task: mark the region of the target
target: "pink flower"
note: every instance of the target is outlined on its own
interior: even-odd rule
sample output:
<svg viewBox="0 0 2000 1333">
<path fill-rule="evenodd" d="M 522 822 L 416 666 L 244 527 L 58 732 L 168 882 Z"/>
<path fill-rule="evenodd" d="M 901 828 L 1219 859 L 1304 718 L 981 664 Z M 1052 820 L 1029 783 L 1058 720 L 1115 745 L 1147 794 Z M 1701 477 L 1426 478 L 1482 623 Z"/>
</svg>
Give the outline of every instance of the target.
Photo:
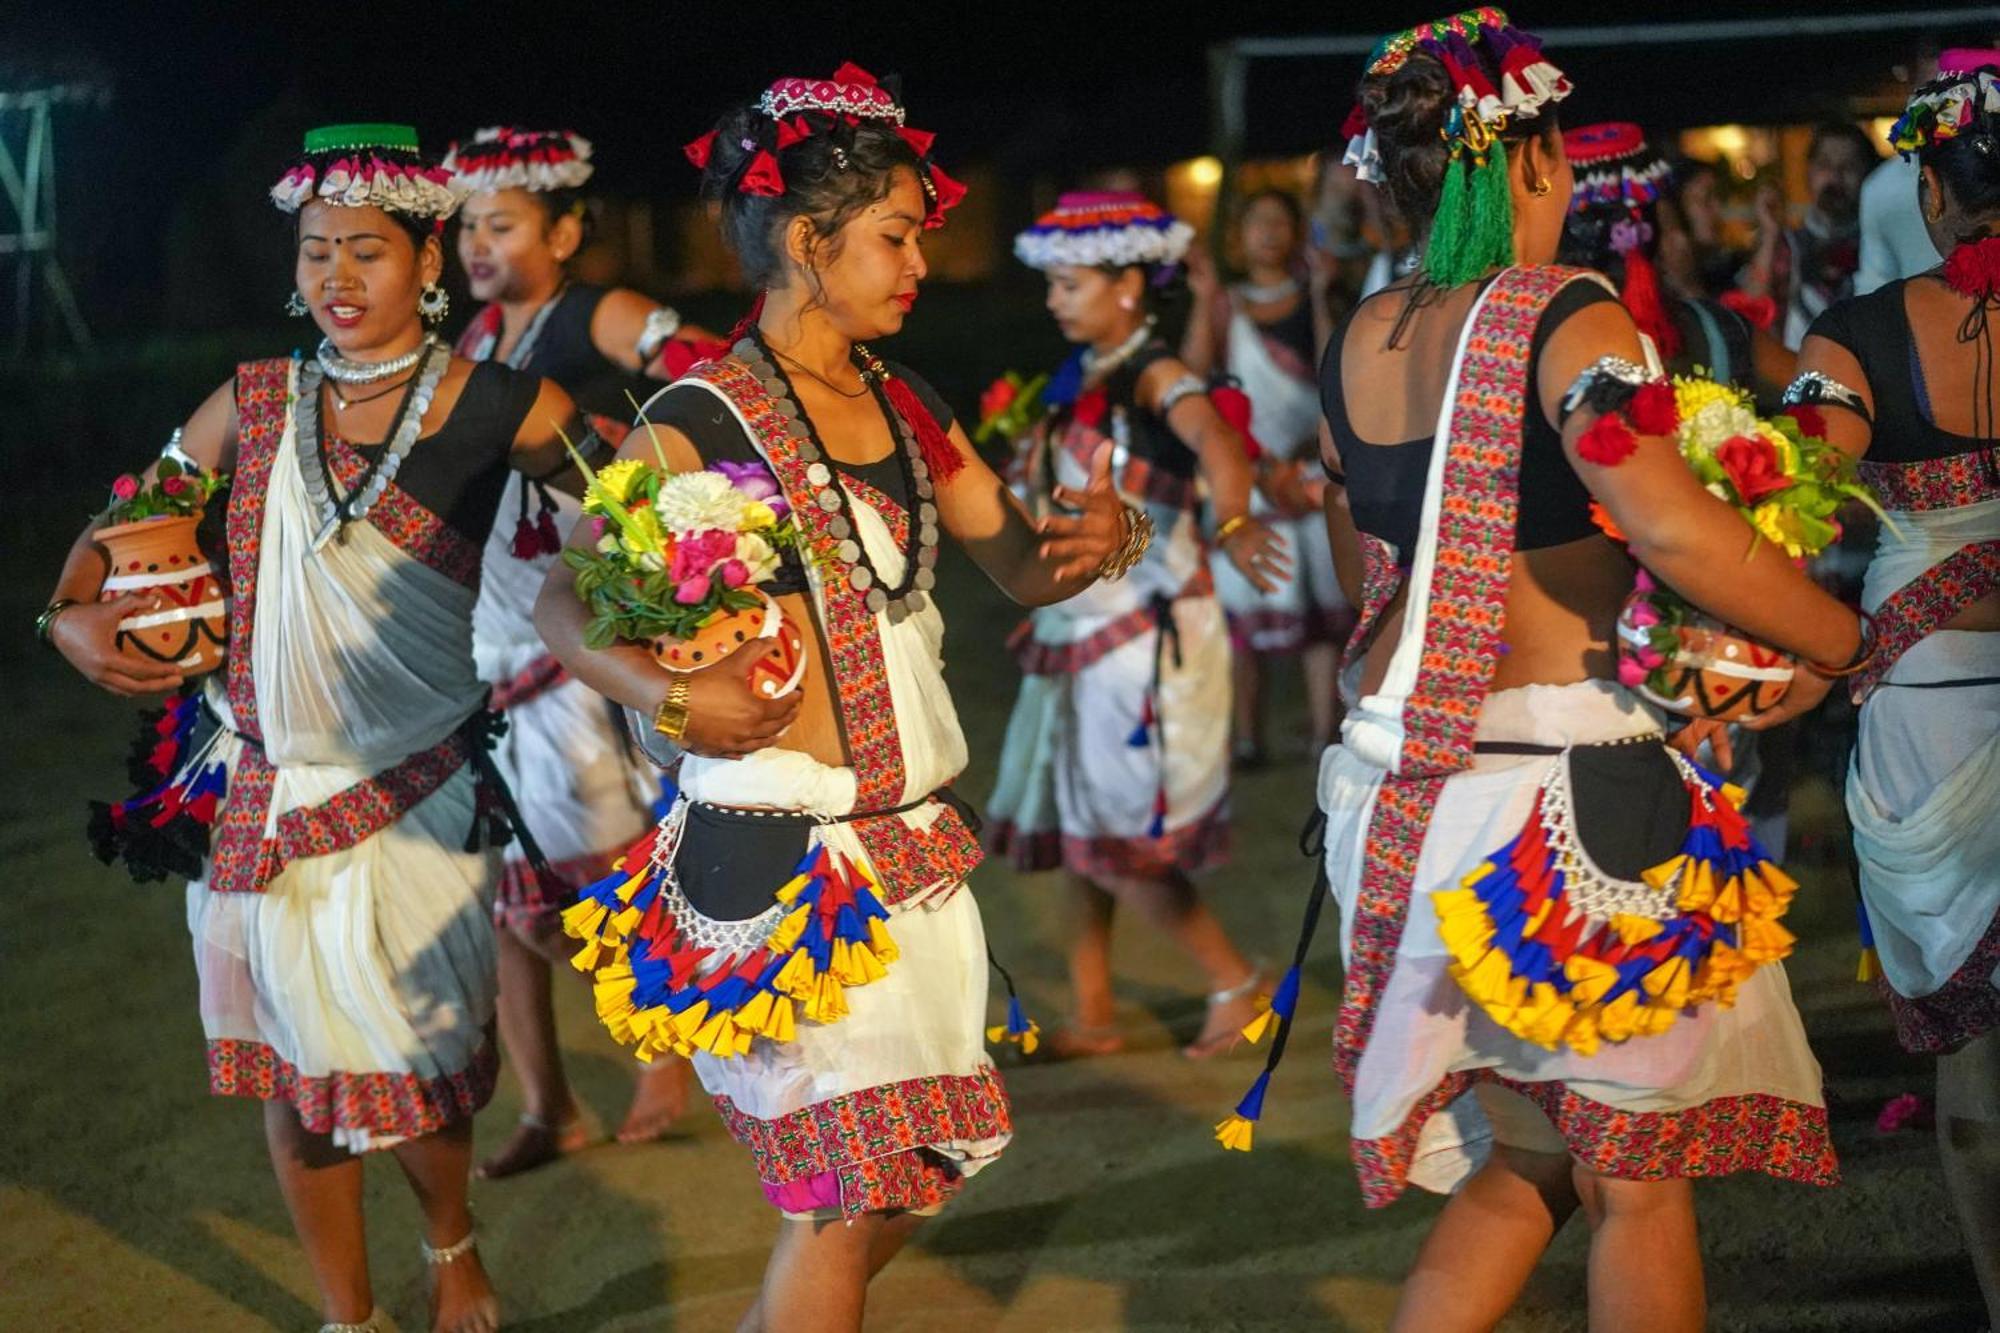
<svg viewBox="0 0 2000 1333">
<path fill-rule="evenodd" d="M 1643 684 L 1649 674 L 1648 670 L 1632 657 L 1621 655 L 1617 665 L 1617 672 L 1620 683 L 1628 687 L 1636 687 Z"/>
<path fill-rule="evenodd" d="M 1649 672 L 1661 666 L 1666 660 L 1663 654 L 1649 645 L 1645 645 L 1635 648 L 1633 655 L 1639 665 Z"/>
<path fill-rule="evenodd" d="M 1656 607 L 1646 601 L 1636 601 L 1627 609 L 1626 618 L 1631 625 L 1638 627 L 1649 627 L 1660 623 L 1661 617 Z"/>
<path fill-rule="evenodd" d="M 162 490 L 166 495 L 178 497 L 188 492 L 191 488 L 191 482 L 184 476 L 175 476 L 164 479 L 161 483 Z"/>
<path fill-rule="evenodd" d="M 140 481 L 135 475 L 125 474 L 118 477 L 112 485 L 113 494 L 119 501 L 129 501 L 135 498 L 140 490 Z"/>
<path fill-rule="evenodd" d="M 1655 590 L 1658 586 L 1647 570 L 1641 567 L 1636 570 L 1635 581 L 1635 588 L 1642 593 L 1649 593 Z"/>
<path fill-rule="evenodd" d="M 721 564 L 735 556 L 736 535 L 719 529 L 712 529 L 683 538 L 675 545 L 670 572 L 676 581 L 699 577 L 705 585 L 710 574 Z"/>
<path fill-rule="evenodd" d="M 602 515 L 591 518 L 593 537 L 601 540 L 605 534 L 608 526 L 608 519 Z"/>
<path fill-rule="evenodd" d="M 721 564 L 720 571 L 725 588 L 739 588 L 747 581 L 749 572 L 747 566 L 740 560 L 732 558 Z"/>
<path fill-rule="evenodd" d="M 1876 1127 L 1879 1133 L 1894 1133 L 1906 1128 L 1928 1126 L 1932 1121 L 1932 1112 L 1925 1099 L 1915 1093 L 1903 1093 L 1886 1103 L 1879 1114 Z"/>
<path fill-rule="evenodd" d="M 698 605 L 708 596 L 710 585 L 710 578 L 705 575 L 687 577 L 680 581 L 675 590 L 675 600 L 684 605 Z"/>
</svg>

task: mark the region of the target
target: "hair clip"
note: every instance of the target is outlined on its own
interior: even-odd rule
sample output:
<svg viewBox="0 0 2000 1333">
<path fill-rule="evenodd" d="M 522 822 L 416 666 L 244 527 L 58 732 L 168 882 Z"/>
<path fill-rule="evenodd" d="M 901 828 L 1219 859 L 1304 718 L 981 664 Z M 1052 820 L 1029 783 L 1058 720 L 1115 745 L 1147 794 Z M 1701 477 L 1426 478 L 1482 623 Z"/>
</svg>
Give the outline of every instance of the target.
<svg viewBox="0 0 2000 1333">
<path fill-rule="evenodd" d="M 831 150 L 833 159 L 837 168 L 842 171 L 849 170 L 849 162 L 843 149 L 839 145 L 834 145 Z"/>
</svg>

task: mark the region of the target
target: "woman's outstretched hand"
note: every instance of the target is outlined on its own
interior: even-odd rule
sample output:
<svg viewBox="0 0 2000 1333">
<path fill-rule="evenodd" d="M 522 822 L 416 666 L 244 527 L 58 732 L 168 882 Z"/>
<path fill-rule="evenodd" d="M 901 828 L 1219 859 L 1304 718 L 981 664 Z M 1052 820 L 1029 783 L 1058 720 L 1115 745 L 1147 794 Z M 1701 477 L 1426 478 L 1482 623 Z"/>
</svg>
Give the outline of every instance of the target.
<svg viewBox="0 0 2000 1333">
<path fill-rule="evenodd" d="M 1281 536 L 1253 516 L 1237 526 L 1220 546 L 1232 563 L 1254 586 L 1266 593 L 1274 592 L 1291 578 L 1293 570 L 1292 561 Z"/>
<path fill-rule="evenodd" d="M 1081 493 L 1064 485 L 1053 488 L 1052 497 L 1057 503 L 1081 512 L 1071 515 L 1048 515 L 1037 523 L 1042 559 L 1057 563 L 1054 577 L 1063 581 L 1092 577 L 1119 550 L 1126 537 L 1126 505 L 1113 484 L 1111 476 L 1112 443 L 1102 442 L 1092 457 L 1089 479 Z"/>
</svg>

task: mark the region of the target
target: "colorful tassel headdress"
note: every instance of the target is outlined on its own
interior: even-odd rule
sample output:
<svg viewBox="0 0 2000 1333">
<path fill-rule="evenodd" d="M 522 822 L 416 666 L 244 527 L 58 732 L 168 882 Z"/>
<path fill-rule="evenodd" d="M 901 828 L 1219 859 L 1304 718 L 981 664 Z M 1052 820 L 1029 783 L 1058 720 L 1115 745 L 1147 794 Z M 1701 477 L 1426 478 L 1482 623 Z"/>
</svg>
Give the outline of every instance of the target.
<svg viewBox="0 0 2000 1333">
<path fill-rule="evenodd" d="M 919 159 L 917 175 L 928 205 L 926 228 L 942 227 L 946 213 L 964 199 L 966 188 L 943 171 L 931 158 L 935 134 L 906 126 L 906 111 L 898 100 L 893 86 L 851 62 L 843 64 L 829 79 L 781 78 L 764 91 L 757 104 L 765 123 L 740 145 L 746 156 L 729 184 L 738 192 L 765 197 L 781 197 L 786 190 L 778 154 L 811 136 L 832 136 L 837 154 L 850 146 L 852 130 L 865 120 L 886 123 L 910 146 Z M 686 157 L 699 169 L 707 171 L 720 130 L 713 130 L 685 146 Z"/>
<path fill-rule="evenodd" d="M 389 212 L 442 224 L 457 208 L 461 197 L 451 186 L 449 173 L 423 156 L 413 127 L 390 124 L 346 124 L 319 128 L 305 133 L 301 158 L 291 165 L 269 192 L 273 202 L 282 212 L 295 213 L 314 198 L 342 207 L 374 206 Z"/>
<path fill-rule="evenodd" d="M 1539 38 L 1513 26 L 1502 9 L 1484 6 L 1420 25 L 1382 40 L 1371 54 L 1364 78 L 1390 76 L 1419 54 L 1439 61 L 1457 92 L 1442 132 L 1451 155 L 1426 247 L 1423 267 L 1432 281 L 1447 287 L 1462 284 L 1513 261 L 1512 218 L 1503 135 L 1512 124 L 1537 117 L 1543 107 L 1566 98 L 1572 90 L 1568 78 L 1542 54 Z M 1380 149 L 1362 106 L 1357 106 L 1344 127 L 1351 137 L 1344 160 L 1364 180 L 1379 182 L 1383 179 Z"/>
<path fill-rule="evenodd" d="M 594 173 L 591 142 L 569 130 L 530 130 L 507 126 L 481 128 L 468 142 L 451 144 L 442 164 L 460 194 L 511 189 L 544 192 L 579 189 Z"/>
<path fill-rule="evenodd" d="M 1589 267 L 1602 268 L 1608 255 L 1618 256 L 1624 269 L 1620 295 L 1640 330 L 1651 338 L 1663 358 L 1672 359 L 1681 351 L 1681 337 L 1670 316 L 1651 254 L 1657 234 L 1657 200 L 1672 178 L 1667 161 L 1648 144 L 1639 125 L 1612 121 L 1565 131 L 1565 152 L 1575 174 L 1567 229 L 1572 240 L 1588 252 L 1577 260 Z"/>
<path fill-rule="evenodd" d="M 1994 143 L 1995 113 L 2000 113 L 2000 50 L 1957 48 L 1944 52 L 1939 59 L 1940 76 L 1914 90 L 1900 118 L 1893 125 L 1888 135 L 1891 146 L 1907 160 L 1928 147 L 1968 134 L 1982 133 L 1986 144 Z M 1982 147 L 1982 151 L 2000 151 Z"/>
<path fill-rule="evenodd" d="M 1194 237 L 1193 228 L 1137 192 L 1074 192 L 1061 195 L 1055 208 L 1014 238 L 1015 256 L 1031 267 L 1043 270 L 1059 266 L 1173 266 L 1184 258 Z"/>
</svg>

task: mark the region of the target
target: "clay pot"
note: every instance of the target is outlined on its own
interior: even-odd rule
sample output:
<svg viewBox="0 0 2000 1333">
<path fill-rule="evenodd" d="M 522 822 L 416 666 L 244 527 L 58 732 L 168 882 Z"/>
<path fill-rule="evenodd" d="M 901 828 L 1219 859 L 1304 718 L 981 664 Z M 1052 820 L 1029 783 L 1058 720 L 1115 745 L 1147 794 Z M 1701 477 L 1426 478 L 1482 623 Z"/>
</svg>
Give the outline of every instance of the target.
<svg viewBox="0 0 2000 1333">
<path fill-rule="evenodd" d="M 106 551 L 111 571 L 101 590 L 101 601 L 132 592 L 152 595 L 164 603 L 159 610 L 139 613 L 120 622 L 116 639 L 118 648 L 178 666 L 185 677 L 209 673 L 223 661 L 227 644 L 227 597 L 222 583 L 196 542 L 199 514 L 181 517 L 156 517 L 99 529 L 94 538 Z"/>
<path fill-rule="evenodd" d="M 801 635 L 771 598 L 760 593 L 761 606 L 720 615 L 687 640 L 660 635 L 650 645 L 656 661 L 667 670 L 684 673 L 705 669 L 746 648 L 761 651 L 762 658 L 749 672 L 751 687 L 765 698 L 780 698 L 795 690 L 804 676 L 805 658 Z"/>
<path fill-rule="evenodd" d="M 1796 659 L 1682 603 L 1675 628 L 1677 643 L 1663 666 L 1653 669 L 1636 691 L 1653 704 L 1678 715 L 1727 722 L 1744 722 L 1777 706 L 1791 687 Z M 1634 606 L 1650 599 L 1657 605 L 1662 593 L 1636 593 L 1626 602 L 1619 619 L 1619 651 L 1621 659 L 1637 662 L 1637 649 L 1651 644 L 1650 628 L 1632 623 Z"/>
</svg>

